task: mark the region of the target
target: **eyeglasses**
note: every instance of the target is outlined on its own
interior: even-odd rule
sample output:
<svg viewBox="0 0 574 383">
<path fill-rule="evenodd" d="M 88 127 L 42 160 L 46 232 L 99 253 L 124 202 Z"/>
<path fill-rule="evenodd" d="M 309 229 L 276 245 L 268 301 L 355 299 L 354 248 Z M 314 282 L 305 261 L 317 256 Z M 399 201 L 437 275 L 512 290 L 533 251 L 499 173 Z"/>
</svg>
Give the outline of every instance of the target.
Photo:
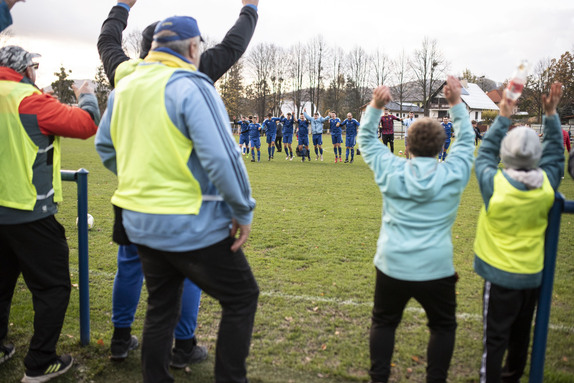
<svg viewBox="0 0 574 383">
<path fill-rule="evenodd" d="M 36 70 L 38 70 L 39 66 L 39 63 L 34 63 L 31 65 L 29 66 Z"/>
</svg>

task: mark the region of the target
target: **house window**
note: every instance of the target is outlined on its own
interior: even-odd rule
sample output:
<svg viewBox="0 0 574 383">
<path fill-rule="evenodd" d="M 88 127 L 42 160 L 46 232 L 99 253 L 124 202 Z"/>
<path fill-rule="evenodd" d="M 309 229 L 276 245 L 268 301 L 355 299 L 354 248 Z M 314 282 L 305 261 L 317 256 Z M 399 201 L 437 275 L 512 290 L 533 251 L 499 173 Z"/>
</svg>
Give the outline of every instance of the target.
<svg viewBox="0 0 574 383">
<path fill-rule="evenodd" d="M 475 112 L 475 118 L 474 119 L 478 121 L 479 120 L 478 113 L 479 112 Z"/>
</svg>

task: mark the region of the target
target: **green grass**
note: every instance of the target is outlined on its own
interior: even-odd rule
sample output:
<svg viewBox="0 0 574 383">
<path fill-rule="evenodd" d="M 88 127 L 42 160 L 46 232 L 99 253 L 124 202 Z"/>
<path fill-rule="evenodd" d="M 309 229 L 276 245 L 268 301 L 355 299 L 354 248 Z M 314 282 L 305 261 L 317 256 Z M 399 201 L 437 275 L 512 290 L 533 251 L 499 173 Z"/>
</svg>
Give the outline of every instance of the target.
<svg viewBox="0 0 574 383">
<path fill-rule="evenodd" d="M 284 161 L 283 153 L 276 153 L 276 159 L 268 163 L 266 149 L 262 149 L 262 163 L 245 162 L 257 204 L 251 236 L 244 249 L 259 284 L 261 292 L 248 365 L 250 381 L 255 383 L 322 382 L 367 382 L 369 365 L 368 338 L 375 275 L 372 261 L 380 226 L 382 200 L 371 173 L 361 156 L 355 156 L 355 164 L 335 163 L 329 137 L 325 135 L 325 162 Z M 77 288 L 73 292 L 58 349 L 76 357 L 76 366 L 58 382 L 141 382 L 141 367 L 138 350 L 121 364 L 109 362 L 109 344 L 112 333 L 111 314 L 111 298 L 117 247 L 111 240 L 113 214 L 109 200 L 116 186 L 115 177 L 102 166 L 93 147 L 93 140 L 83 141 L 63 139 L 63 163 L 65 169 L 89 169 L 89 212 L 95 217 L 95 226 L 90 232 L 91 345 L 84 347 L 79 346 L 79 308 Z M 464 194 L 453 231 L 455 266 L 461 278 L 457 286 L 459 322 L 456 347 L 450 371 L 450 382 L 477 382 L 481 348 L 481 296 L 482 280 L 472 270 L 472 246 L 481 199 L 474 174 Z M 562 224 L 546 364 L 545 382 L 574 382 L 574 294 L 570 283 L 574 271 L 572 231 L 573 216 L 564 215 Z M 425 317 L 417 303 L 411 303 L 398 330 L 392 382 L 422 382 L 424 378 L 428 334 Z M 0 382 L 16 382 L 23 376 L 24 368 L 22 363 L 32 331 L 33 314 L 30 295 L 21 279 L 13 300 L 9 338 L 17 347 L 16 356 L 0 367 Z M 176 381 L 213 382 L 214 345 L 221 308 L 216 301 L 204 295 L 202 301 L 197 332 L 200 343 L 208 347 L 210 355 L 206 362 L 192 367 L 191 372 L 175 371 Z M 73 284 L 77 283 L 76 185 L 67 182 L 58 220 L 66 227 L 69 241 Z M 144 319 L 146 293 L 144 289 L 133 332 L 140 337 Z M 568 199 L 574 199 L 574 181 L 567 177 L 559 188 Z M 402 141 L 397 141 L 396 152 L 404 149 Z"/>
</svg>

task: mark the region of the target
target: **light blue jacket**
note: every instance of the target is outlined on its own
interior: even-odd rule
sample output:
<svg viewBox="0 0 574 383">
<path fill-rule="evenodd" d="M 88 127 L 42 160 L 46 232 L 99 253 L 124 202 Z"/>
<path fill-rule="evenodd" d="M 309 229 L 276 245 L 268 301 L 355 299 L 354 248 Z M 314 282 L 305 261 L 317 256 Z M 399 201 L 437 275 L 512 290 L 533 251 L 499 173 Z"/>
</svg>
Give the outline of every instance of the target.
<svg viewBox="0 0 574 383">
<path fill-rule="evenodd" d="M 322 117 L 320 116 L 316 119 L 312 117 L 305 112 L 304 111 L 304 115 L 306 119 L 310 121 L 311 127 L 311 133 L 314 134 L 322 134 L 323 132 L 323 123 L 326 121 L 330 120 L 330 117 Z"/>
<path fill-rule="evenodd" d="M 462 193 L 469 179 L 474 159 L 474 133 L 465 106 L 461 103 L 449 109 L 458 135 L 445 162 L 438 163 L 436 158 L 422 157 L 415 157 L 410 160 L 393 155 L 390 151 L 377 137 L 377 129 L 381 114 L 380 110 L 368 106 L 358 136 L 359 147 L 365 161 L 374 172 L 375 181 L 380 188 L 383 198 L 382 223 L 374 262 L 376 267 L 387 275 L 397 279 L 413 281 L 422 281 L 438 279 L 452 276 L 455 272 L 453 264 L 452 226 L 455 220 Z"/>
<path fill-rule="evenodd" d="M 124 209 L 123 222 L 130 241 L 156 249 L 177 252 L 201 249 L 219 242 L 229 236 L 232 218 L 236 219 L 240 224 L 251 224 L 256 201 L 251 197 L 251 190 L 246 170 L 237 145 L 228 127 L 229 119 L 224 105 L 208 77 L 199 72 L 176 71 L 167 83 L 165 91 L 165 105 L 169 118 L 182 133 L 193 142 L 193 148 L 187 165 L 200 185 L 204 200 L 198 215 L 170 215 L 146 214 Z M 106 111 L 102 118 L 96 138 L 96 148 L 105 166 L 116 173 L 116 153 L 110 134 L 110 126 L 114 103 L 115 92 L 111 92 Z M 143 63 L 139 65 L 163 65 L 158 63 Z"/>
</svg>

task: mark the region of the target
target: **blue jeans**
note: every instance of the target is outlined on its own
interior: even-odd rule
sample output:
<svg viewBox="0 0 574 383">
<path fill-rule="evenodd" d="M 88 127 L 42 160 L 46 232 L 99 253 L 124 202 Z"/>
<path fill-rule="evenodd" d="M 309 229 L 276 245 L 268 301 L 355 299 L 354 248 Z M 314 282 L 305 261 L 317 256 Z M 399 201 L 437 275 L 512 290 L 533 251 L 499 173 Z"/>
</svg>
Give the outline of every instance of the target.
<svg viewBox="0 0 574 383">
<path fill-rule="evenodd" d="M 141 263 L 137 252 L 137 248 L 134 244 L 125 246 L 120 244 L 117 257 L 117 272 L 114 281 L 112 303 L 112 320 L 114 327 L 121 328 L 126 328 L 131 327 L 139 301 L 143 280 L 143 273 Z M 180 319 L 175 329 L 175 338 L 184 340 L 193 338 L 197 322 L 197 318 L 201 294 L 201 290 L 192 282 L 186 279 L 184 283 L 184 288 L 182 296 L 181 314 Z"/>
</svg>

